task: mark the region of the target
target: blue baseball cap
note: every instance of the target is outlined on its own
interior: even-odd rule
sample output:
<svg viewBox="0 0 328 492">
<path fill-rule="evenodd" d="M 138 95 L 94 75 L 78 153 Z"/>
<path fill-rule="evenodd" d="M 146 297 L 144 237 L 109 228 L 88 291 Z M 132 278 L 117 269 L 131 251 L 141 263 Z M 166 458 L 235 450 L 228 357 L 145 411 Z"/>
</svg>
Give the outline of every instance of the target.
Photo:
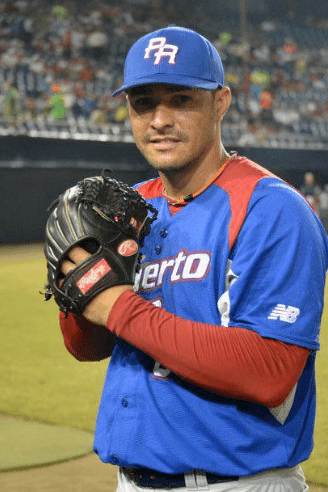
<svg viewBox="0 0 328 492">
<path fill-rule="evenodd" d="M 201 35 L 193 30 L 176 26 L 168 26 L 168 27 L 155 31 L 142 37 L 132 45 L 126 57 L 123 84 L 120 88 L 113 92 L 113 96 L 137 86 L 156 83 L 166 83 L 209 90 L 213 90 L 224 85 L 224 72 L 222 62 L 218 52 L 211 42 Z"/>
</svg>

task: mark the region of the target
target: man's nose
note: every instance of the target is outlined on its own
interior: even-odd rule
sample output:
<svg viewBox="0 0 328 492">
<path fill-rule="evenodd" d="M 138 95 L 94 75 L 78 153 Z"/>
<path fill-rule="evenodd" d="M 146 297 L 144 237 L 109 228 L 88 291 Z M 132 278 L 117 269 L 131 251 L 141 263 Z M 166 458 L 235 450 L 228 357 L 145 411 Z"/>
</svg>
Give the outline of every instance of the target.
<svg viewBox="0 0 328 492">
<path fill-rule="evenodd" d="M 164 129 L 166 127 L 172 127 L 174 124 L 174 114 L 172 110 L 166 105 L 161 103 L 161 104 L 156 105 L 155 109 L 154 110 L 152 121 L 152 125 L 154 129 L 160 130 Z"/>
</svg>

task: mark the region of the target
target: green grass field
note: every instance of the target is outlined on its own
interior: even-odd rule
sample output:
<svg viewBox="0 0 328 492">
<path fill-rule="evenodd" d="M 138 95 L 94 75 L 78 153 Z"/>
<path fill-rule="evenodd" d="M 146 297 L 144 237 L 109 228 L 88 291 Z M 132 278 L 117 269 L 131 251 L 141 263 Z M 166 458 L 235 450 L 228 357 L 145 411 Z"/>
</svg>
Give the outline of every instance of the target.
<svg viewBox="0 0 328 492">
<path fill-rule="evenodd" d="M 0 248 L 0 287 L 1 347 L 0 370 L 1 374 L 0 413 L 44 422 L 69 426 L 93 432 L 97 409 L 108 361 L 93 363 L 79 363 L 65 349 L 58 323 L 58 309 L 53 300 L 45 302 L 39 293 L 45 281 L 45 263 L 39 246 L 16 249 Z M 328 485 L 328 396 L 326 388 L 328 379 L 328 308 L 326 308 L 323 319 L 321 335 L 322 350 L 318 353 L 317 364 L 318 406 L 315 434 L 315 448 L 309 461 L 302 465 L 309 482 Z M 328 303 L 328 287 L 325 295 Z"/>
</svg>

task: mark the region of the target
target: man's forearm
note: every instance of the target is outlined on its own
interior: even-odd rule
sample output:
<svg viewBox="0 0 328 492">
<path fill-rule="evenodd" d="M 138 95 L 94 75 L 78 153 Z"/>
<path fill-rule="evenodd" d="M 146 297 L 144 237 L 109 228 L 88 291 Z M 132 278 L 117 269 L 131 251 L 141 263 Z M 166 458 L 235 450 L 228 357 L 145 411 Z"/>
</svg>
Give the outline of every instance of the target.
<svg viewBox="0 0 328 492">
<path fill-rule="evenodd" d="M 255 332 L 244 328 L 216 326 L 183 319 L 151 304 L 132 292 L 126 292 L 120 296 L 114 305 L 108 319 L 106 326 L 114 333 L 149 355 L 179 376 L 194 384 L 224 396 L 253 402 L 272 407 L 280 405 L 286 398 L 300 377 L 309 353 L 309 349 L 262 337 Z"/>
<path fill-rule="evenodd" d="M 70 313 L 68 315 L 66 319 L 62 313 L 60 313 L 60 325 L 67 350 L 79 361 L 95 361 L 105 359 L 111 355 L 115 342 L 115 336 L 107 329 L 103 326 L 96 325 L 84 318 L 79 318 Z"/>
</svg>

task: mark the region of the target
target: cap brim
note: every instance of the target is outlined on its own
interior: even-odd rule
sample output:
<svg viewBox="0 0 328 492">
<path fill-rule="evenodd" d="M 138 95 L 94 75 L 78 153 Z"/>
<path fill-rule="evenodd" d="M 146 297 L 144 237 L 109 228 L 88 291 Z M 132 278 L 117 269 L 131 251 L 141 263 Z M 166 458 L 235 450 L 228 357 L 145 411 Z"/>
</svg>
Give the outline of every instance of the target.
<svg viewBox="0 0 328 492">
<path fill-rule="evenodd" d="M 151 84 L 165 83 L 167 84 L 178 85 L 186 87 L 197 88 L 207 90 L 214 90 L 221 86 L 217 82 L 208 80 L 201 79 L 183 75 L 179 76 L 178 74 L 168 74 L 158 73 L 135 80 L 130 84 L 128 83 L 123 85 L 118 89 L 112 93 L 113 97 L 120 93 L 139 86 Z"/>
</svg>

